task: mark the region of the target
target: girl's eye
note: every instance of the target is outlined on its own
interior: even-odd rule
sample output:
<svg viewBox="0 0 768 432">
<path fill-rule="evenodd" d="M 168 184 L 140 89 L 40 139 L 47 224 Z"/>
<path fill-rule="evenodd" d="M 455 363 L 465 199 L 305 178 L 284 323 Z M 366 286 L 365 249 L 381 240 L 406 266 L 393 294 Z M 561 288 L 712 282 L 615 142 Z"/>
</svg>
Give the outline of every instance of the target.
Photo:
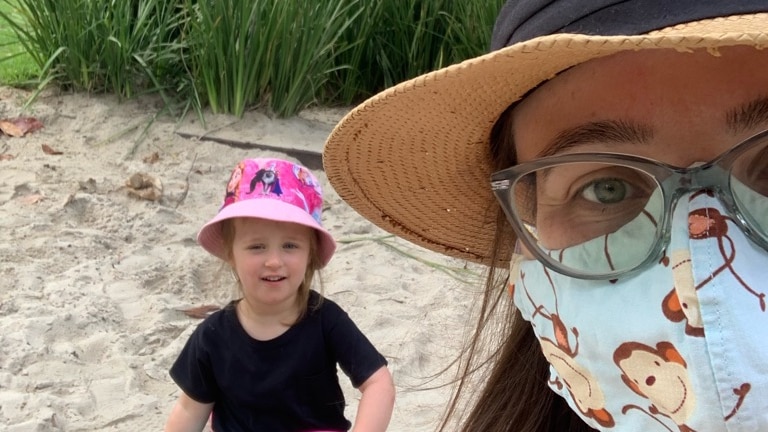
<svg viewBox="0 0 768 432">
<path fill-rule="evenodd" d="M 621 202 L 631 196 L 633 191 L 632 186 L 623 180 L 612 178 L 606 178 L 593 181 L 586 185 L 581 192 L 581 196 L 585 199 L 589 201 L 601 204 L 613 204 Z"/>
<path fill-rule="evenodd" d="M 298 249 L 299 247 L 299 245 L 295 243 L 286 243 L 284 246 L 284 248 L 289 249 Z"/>
<path fill-rule="evenodd" d="M 262 244 L 254 244 L 247 247 L 248 250 L 260 250 L 264 249 L 264 245 Z"/>
</svg>

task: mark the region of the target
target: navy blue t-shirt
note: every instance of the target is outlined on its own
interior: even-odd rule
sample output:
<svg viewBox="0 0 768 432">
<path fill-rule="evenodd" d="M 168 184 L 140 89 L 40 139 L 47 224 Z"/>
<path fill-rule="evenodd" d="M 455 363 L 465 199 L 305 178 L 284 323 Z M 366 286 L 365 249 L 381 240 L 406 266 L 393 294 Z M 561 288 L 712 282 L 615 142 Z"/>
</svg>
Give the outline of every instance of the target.
<svg viewBox="0 0 768 432">
<path fill-rule="evenodd" d="M 322 296 L 311 290 L 307 313 L 303 319 L 277 338 L 267 341 L 260 341 L 250 337 L 238 322 L 234 301 L 205 319 L 192 334 L 170 371 L 171 377 L 188 396 L 201 403 L 213 403 L 213 428 L 218 432 L 259 431 L 282 432 L 298 432 L 316 429 L 347 431 L 351 425 L 344 415 L 345 400 L 339 384 L 336 367 L 337 363 L 356 389 L 387 362 L 341 308 L 332 301 L 324 298 L 318 310 L 312 308 Z"/>
</svg>

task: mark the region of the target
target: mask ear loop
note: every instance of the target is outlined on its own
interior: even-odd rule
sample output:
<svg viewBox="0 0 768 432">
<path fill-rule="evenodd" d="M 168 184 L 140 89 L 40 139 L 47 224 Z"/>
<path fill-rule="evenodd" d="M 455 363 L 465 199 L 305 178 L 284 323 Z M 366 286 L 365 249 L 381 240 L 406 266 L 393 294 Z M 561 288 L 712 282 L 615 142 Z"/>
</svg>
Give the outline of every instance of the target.
<svg viewBox="0 0 768 432">
<path fill-rule="evenodd" d="M 514 251 L 510 260 L 509 268 L 509 272 L 506 285 L 508 293 L 511 299 L 514 295 L 515 285 L 515 281 L 516 281 L 520 272 L 519 268 L 521 263 L 525 258 L 523 252 L 523 248 L 519 239 L 515 243 Z"/>
</svg>

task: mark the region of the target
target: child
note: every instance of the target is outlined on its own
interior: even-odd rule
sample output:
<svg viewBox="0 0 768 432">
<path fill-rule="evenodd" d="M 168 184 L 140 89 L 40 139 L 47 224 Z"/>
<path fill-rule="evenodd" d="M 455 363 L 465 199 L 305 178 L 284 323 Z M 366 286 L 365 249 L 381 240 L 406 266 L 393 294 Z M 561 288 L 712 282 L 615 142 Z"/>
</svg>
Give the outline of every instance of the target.
<svg viewBox="0 0 768 432">
<path fill-rule="evenodd" d="M 336 246 L 332 236 L 321 226 L 322 194 L 318 181 L 305 167 L 279 159 L 247 159 L 238 164 L 230 178 L 224 204 L 218 213 L 198 234 L 198 241 L 207 251 L 230 265 L 243 296 L 204 320 L 191 336 L 169 373 L 183 391 L 168 418 L 165 431 L 201 431 L 209 417 L 216 432 L 245 431 L 347 431 L 351 424 L 344 416 L 345 401 L 337 377 L 337 362 L 361 394 L 354 431 L 385 431 L 394 405 L 394 388 L 387 362 L 338 305 L 310 289 L 314 273 L 330 261 Z"/>
</svg>

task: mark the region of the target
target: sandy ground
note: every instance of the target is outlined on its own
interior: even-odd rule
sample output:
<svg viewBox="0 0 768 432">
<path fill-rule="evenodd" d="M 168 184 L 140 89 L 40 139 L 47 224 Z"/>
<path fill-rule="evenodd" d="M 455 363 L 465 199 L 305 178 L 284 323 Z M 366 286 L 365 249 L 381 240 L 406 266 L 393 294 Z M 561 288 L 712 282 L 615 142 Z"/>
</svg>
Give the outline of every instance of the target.
<svg viewBox="0 0 768 432">
<path fill-rule="evenodd" d="M 108 96 L 45 94 L 26 111 L 21 108 L 28 93 L 0 86 L 0 119 L 30 114 L 43 122 L 44 128 L 19 139 L 0 135 L 0 190 L 0 429 L 8 432 L 49 431 L 160 431 L 179 391 L 168 375 L 168 369 L 199 320 L 186 316 L 180 309 L 207 304 L 223 305 L 233 294 L 233 284 L 218 262 L 196 245 L 195 236 L 200 226 L 218 210 L 230 169 L 244 157 L 275 156 L 296 160 L 297 153 L 286 154 L 273 150 L 295 141 L 316 149 L 345 110 L 316 109 L 287 120 L 273 119 L 262 113 L 250 113 L 243 121 L 224 116 L 209 116 L 206 129 L 193 117 L 180 124 L 170 117 L 152 118 L 159 105 L 155 99 L 144 99 L 120 103 Z M 355 213 L 332 191 L 322 171 L 314 171 L 325 184 L 325 225 L 342 244 L 322 275 L 326 296 L 343 306 L 388 360 L 399 392 L 390 431 L 433 431 L 450 393 L 450 387 L 433 387 L 453 377 L 450 372 L 431 382 L 429 378 L 450 363 L 464 336 L 474 288 L 441 271 L 439 266 L 461 268 L 465 263 L 447 259 L 400 240 L 374 241 L 386 234 Z M 145 173 L 163 184 L 157 201 L 131 196 L 125 182 L 134 174 Z M 226 132 L 226 143 L 181 137 L 179 129 Z M 344 378 L 342 384 L 348 401 L 347 416 L 353 421 L 359 395 Z M 273 149 L 266 149 L 237 143 L 260 143 Z M 43 152 L 43 144 L 61 155 Z"/>
</svg>

